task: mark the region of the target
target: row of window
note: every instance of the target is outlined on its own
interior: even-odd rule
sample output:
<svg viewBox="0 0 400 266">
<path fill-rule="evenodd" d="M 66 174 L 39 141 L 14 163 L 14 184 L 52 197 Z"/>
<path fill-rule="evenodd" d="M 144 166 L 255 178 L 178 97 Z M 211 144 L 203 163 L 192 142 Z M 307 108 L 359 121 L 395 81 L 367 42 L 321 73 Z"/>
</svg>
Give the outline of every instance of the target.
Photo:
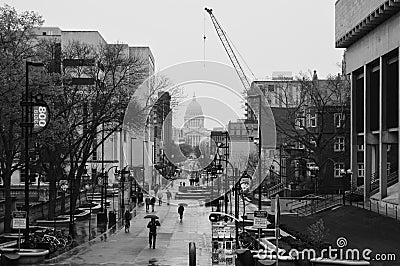
<svg viewBox="0 0 400 266">
<path fill-rule="evenodd" d="M 364 163 L 360 163 L 356 164 L 358 165 L 358 173 L 357 171 L 358 177 L 364 177 L 365 173 L 365 170 Z M 387 164 L 387 175 L 389 175 L 390 174 L 391 164 L 389 161 Z"/>
<path fill-rule="evenodd" d="M 364 144 L 358 144 L 357 146 L 357 150 L 360 151 L 364 151 Z M 391 149 L 391 145 L 389 144 L 387 144 L 387 151 L 388 153 Z"/>
<path fill-rule="evenodd" d="M 302 112 L 297 114 L 297 119 L 296 117 L 295 124 L 297 129 L 301 129 L 305 127 L 309 128 L 313 128 L 317 127 L 317 113 L 313 113 L 309 112 L 304 117 L 304 112 Z M 334 113 L 334 124 L 336 128 L 340 128 L 344 127 L 345 123 L 344 125 L 345 115 L 342 113 Z"/>
</svg>

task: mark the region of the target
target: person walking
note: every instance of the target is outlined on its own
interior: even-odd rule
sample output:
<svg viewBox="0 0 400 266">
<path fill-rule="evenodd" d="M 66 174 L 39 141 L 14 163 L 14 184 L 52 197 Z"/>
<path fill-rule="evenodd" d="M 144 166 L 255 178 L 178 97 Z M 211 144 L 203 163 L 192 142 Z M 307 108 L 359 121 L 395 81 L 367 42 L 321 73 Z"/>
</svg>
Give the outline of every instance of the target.
<svg viewBox="0 0 400 266">
<path fill-rule="evenodd" d="M 152 212 L 154 212 L 154 207 L 156 200 L 156 199 L 153 195 L 150 201 L 150 202 L 152 208 Z"/>
<path fill-rule="evenodd" d="M 168 189 L 166 193 L 167 197 L 167 205 L 170 205 L 170 199 L 172 198 L 172 194 Z"/>
<path fill-rule="evenodd" d="M 130 226 L 130 221 L 132 218 L 132 216 L 129 210 L 126 210 L 124 215 L 125 225 L 125 232 L 129 232 Z"/>
<path fill-rule="evenodd" d="M 178 208 L 178 213 L 180 218 L 180 222 L 182 223 L 184 210 L 184 206 L 182 205 L 181 204 Z"/>
<path fill-rule="evenodd" d="M 162 204 L 163 192 L 161 191 L 159 191 L 157 195 L 159 200 L 159 206 L 163 205 Z"/>
<path fill-rule="evenodd" d="M 150 212 L 149 211 L 150 199 L 149 197 L 146 197 L 145 201 L 146 209 L 146 213 Z"/>
<path fill-rule="evenodd" d="M 148 229 L 149 227 L 149 248 L 153 247 L 154 250 L 155 248 L 156 242 L 157 230 L 157 226 L 161 226 L 159 221 L 152 217 L 147 226 Z"/>
</svg>

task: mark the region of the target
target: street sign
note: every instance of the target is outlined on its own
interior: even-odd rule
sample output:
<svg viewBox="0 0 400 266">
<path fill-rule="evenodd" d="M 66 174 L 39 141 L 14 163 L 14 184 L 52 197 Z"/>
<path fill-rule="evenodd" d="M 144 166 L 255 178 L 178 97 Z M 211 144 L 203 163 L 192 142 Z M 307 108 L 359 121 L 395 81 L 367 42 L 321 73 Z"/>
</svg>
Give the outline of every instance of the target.
<svg viewBox="0 0 400 266">
<path fill-rule="evenodd" d="M 26 229 L 26 223 L 27 213 L 24 211 L 13 211 L 12 214 L 12 227 L 15 229 Z"/>
<path fill-rule="evenodd" d="M 260 229 L 265 228 L 266 230 L 268 223 L 267 217 L 268 215 L 267 211 L 254 211 L 254 222 L 253 226 Z"/>
</svg>

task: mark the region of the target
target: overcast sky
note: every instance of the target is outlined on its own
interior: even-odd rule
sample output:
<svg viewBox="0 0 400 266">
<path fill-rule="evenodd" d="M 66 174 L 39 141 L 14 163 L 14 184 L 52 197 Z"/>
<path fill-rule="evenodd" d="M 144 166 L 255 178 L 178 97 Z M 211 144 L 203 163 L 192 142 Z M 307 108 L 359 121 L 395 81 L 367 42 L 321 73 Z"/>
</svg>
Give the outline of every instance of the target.
<svg viewBox="0 0 400 266">
<path fill-rule="evenodd" d="M 342 49 L 334 49 L 334 0 L 255 0 L 243 1 L 221 0 L 122 0 L 116 1 L 104 0 L 37 0 L 33 1 L 23 0 L 0 0 L 1 5 L 5 3 L 15 7 L 18 11 L 31 10 L 36 11 L 43 16 L 46 26 L 56 26 L 64 30 L 98 30 L 108 43 L 120 41 L 133 46 L 150 46 L 155 57 L 157 70 L 180 62 L 204 59 L 203 33 L 206 35 L 205 54 L 207 60 L 231 64 L 218 37 L 208 14 L 204 11 L 204 7 L 212 8 L 216 17 L 258 79 L 270 77 L 273 71 L 291 71 L 296 74 L 310 70 L 317 69 L 320 78 L 324 78 L 330 73 L 335 74 L 341 71 L 336 64 L 341 61 Z"/>
<path fill-rule="evenodd" d="M 257 79 L 264 79 L 271 76 L 273 71 L 291 71 L 294 75 L 316 69 L 320 78 L 324 78 L 329 74 L 336 74 L 341 71 L 338 65 L 342 58 L 343 50 L 334 48 L 334 0 L 251 0 L 247 1 L 215 0 L 123 0 L 116 1 L 104 0 L 37 0 L 33 1 L 9 0 L 0 0 L 1 5 L 8 4 L 20 11 L 35 11 L 41 15 L 45 21 L 44 26 L 55 26 L 65 30 L 97 30 L 108 43 L 122 42 L 134 46 L 150 46 L 155 58 L 156 70 L 160 70 L 179 63 L 204 59 L 232 65 L 218 37 L 209 15 L 204 11 L 204 7 L 212 8 L 215 16 L 245 61 L 240 60 L 242 65 L 250 79 L 253 80 L 252 71 Z M 211 96 L 228 105 L 236 111 L 225 115 L 225 123 L 236 120 L 237 113 L 242 113 L 240 99 L 231 96 L 232 103 L 227 102 L 226 91 L 208 86 L 195 85 L 185 87 L 189 102 L 194 94 L 200 98 Z M 214 107 L 215 101 L 209 101 L 209 107 L 204 99 L 202 104 L 204 112 Z M 210 128 L 221 125 L 206 119 L 206 126 Z M 179 110 L 182 117 L 185 110 L 184 103 Z M 245 62 L 250 66 L 251 72 L 245 67 Z M 203 39 L 204 34 L 206 38 L 205 46 Z M 218 114 L 218 110 L 211 110 Z"/>
</svg>

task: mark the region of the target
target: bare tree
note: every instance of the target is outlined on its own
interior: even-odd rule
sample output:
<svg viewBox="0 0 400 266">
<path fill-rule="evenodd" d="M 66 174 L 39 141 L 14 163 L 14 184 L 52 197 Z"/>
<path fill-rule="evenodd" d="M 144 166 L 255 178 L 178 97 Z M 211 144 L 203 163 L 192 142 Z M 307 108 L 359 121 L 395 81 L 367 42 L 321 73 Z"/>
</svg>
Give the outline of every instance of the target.
<svg viewBox="0 0 400 266">
<path fill-rule="evenodd" d="M 31 30 L 39 26 L 43 23 L 41 16 L 33 12 L 25 12 L 19 13 L 12 7 L 6 5 L 0 8 L 0 169 L 2 176 L 4 187 L 5 206 L 4 227 L 6 232 L 10 232 L 11 216 L 11 177 L 14 172 L 20 168 L 21 154 L 21 141 L 22 133 L 19 125 L 21 117 L 21 107 L 19 104 L 24 89 L 25 79 L 25 60 L 30 59 L 34 56 L 36 43 Z"/>
<path fill-rule="evenodd" d="M 279 139 L 277 143 L 291 145 L 294 149 L 296 158 L 307 162 L 313 164 L 319 168 L 319 177 L 325 176 L 328 162 L 343 161 L 349 155 L 343 152 L 332 153 L 334 146 L 337 142 L 339 137 L 347 137 L 348 142 L 349 126 L 348 122 L 350 109 L 350 90 L 349 81 L 344 76 L 329 76 L 327 80 L 318 80 L 315 72 L 313 77 L 304 74 L 295 81 L 280 81 L 278 87 L 274 92 L 270 92 L 269 97 L 273 98 L 276 102 L 278 107 L 272 108 L 274 114 L 277 133 Z"/>
</svg>

